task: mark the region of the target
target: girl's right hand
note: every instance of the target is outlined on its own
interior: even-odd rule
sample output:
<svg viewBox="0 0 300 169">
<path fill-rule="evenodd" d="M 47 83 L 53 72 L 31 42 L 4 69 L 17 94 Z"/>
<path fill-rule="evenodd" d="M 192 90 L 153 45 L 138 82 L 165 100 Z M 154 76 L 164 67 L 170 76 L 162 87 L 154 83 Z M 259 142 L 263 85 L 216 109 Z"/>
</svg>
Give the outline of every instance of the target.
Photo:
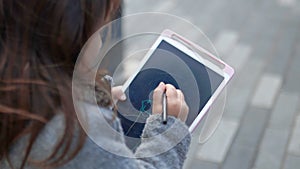
<svg viewBox="0 0 300 169">
<path fill-rule="evenodd" d="M 184 96 L 184 95 L 181 90 L 175 88 L 173 85 L 169 84 L 164 84 L 162 81 L 154 91 L 153 96 L 153 103 L 152 114 L 161 114 L 163 108 L 162 104 L 163 94 L 165 91 L 167 98 L 167 111 L 168 115 L 174 116 L 184 122 L 186 121 L 189 110 L 189 108 L 185 101 Z"/>
</svg>

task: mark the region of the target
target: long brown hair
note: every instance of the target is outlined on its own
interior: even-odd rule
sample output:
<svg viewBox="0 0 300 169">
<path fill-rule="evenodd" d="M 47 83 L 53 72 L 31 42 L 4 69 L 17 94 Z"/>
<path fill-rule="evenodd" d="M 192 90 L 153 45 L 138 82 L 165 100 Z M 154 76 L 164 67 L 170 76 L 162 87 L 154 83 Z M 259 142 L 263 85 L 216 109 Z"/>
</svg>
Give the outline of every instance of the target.
<svg viewBox="0 0 300 169">
<path fill-rule="evenodd" d="M 0 160 L 7 159 L 11 167 L 13 167 L 9 159 L 9 148 L 20 138 L 26 135 L 29 136 L 24 158 L 20 168 L 24 168 L 33 144 L 41 131 L 45 125 L 50 120 L 59 112 L 63 112 L 65 121 L 65 127 L 63 136 L 57 143 L 51 155 L 39 164 L 43 166 L 53 167 L 64 164 L 75 157 L 84 144 L 85 136 L 83 131 L 79 126 L 72 101 L 71 90 L 71 81 L 73 69 L 78 55 L 82 46 L 91 34 L 112 18 L 119 5 L 118 0 L 28 0 L 24 1 L 16 0 L 0 0 L 0 115 Z M 70 149 L 71 144 L 76 144 L 75 148 Z M 75 134 L 80 136 L 75 141 Z M 74 130 L 77 128 L 81 130 Z"/>
</svg>

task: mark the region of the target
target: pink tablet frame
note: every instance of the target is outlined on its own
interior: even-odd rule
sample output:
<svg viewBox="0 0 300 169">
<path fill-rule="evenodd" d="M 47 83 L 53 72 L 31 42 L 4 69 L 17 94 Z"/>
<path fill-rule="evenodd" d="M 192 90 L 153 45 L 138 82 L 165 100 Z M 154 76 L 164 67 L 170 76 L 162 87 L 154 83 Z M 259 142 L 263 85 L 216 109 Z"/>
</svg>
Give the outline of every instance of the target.
<svg viewBox="0 0 300 169">
<path fill-rule="evenodd" d="M 222 82 L 222 86 L 220 85 L 218 90 L 219 91 L 214 93 L 205 106 L 198 115 L 189 128 L 190 133 L 191 131 L 192 133 L 199 124 L 203 118 L 209 111 L 209 109 L 213 103 L 220 94 L 221 92 L 232 78 L 234 74 L 234 69 L 223 61 L 219 59 L 219 58 L 200 46 L 178 34 L 168 29 L 167 29 L 162 32 L 161 36 L 169 38 L 174 39 L 179 42 L 183 45 L 194 51 L 193 49 L 194 49 L 198 50 L 206 55 L 206 59 L 210 60 L 209 61 L 222 69 L 222 72 L 227 76 L 226 80 L 224 77 L 224 82 Z M 204 112 L 203 109 L 207 109 Z"/>
</svg>

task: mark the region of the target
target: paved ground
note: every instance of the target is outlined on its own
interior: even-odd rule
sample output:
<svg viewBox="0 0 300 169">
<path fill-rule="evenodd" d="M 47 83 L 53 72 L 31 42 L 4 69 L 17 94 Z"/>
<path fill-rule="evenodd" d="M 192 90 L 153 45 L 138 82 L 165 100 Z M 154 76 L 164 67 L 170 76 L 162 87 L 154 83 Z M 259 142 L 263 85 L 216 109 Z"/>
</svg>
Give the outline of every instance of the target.
<svg viewBox="0 0 300 169">
<path fill-rule="evenodd" d="M 300 168 L 300 38 L 300 1 L 293 0 L 185 0 L 124 0 L 124 14 L 131 14 L 136 12 L 155 11 L 165 12 L 186 18 L 204 31 L 215 44 L 223 59 L 236 68 L 236 74 L 228 89 L 228 97 L 224 115 L 221 123 L 213 136 L 209 141 L 202 145 L 197 142 L 199 135 L 197 131 L 193 134 L 193 142 L 185 168 L 192 169 L 294 169 Z"/>
</svg>

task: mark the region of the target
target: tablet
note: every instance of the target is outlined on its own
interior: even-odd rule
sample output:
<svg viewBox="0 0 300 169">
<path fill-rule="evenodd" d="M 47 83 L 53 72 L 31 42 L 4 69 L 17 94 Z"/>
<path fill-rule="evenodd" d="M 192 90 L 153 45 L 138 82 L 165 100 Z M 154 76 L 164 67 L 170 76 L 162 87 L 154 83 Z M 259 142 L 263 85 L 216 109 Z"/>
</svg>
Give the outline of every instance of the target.
<svg viewBox="0 0 300 169">
<path fill-rule="evenodd" d="M 158 85 L 161 82 L 174 85 L 178 89 L 182 90 L 184 94 L 186 102 L 189 107 L 189 113 L 186 122 L 190 132 L 192 132 L 200 122 L 208 111 L 214 101 L 232 77 L 234 73 L 234 69 L 206 50 L 181 36 L 169 30 L 164 30 L 141 61 L 139 66 L 135 73 L 124 83 L 123 90 L 127 97 L 126 101 L 117 103 L 118 113 L 123 129 L 125 135 L 129 137 L 139 138 L 141 136 L 146 120 L 151 114 L 152 95 L 153 91 Z"/>
</svg>

